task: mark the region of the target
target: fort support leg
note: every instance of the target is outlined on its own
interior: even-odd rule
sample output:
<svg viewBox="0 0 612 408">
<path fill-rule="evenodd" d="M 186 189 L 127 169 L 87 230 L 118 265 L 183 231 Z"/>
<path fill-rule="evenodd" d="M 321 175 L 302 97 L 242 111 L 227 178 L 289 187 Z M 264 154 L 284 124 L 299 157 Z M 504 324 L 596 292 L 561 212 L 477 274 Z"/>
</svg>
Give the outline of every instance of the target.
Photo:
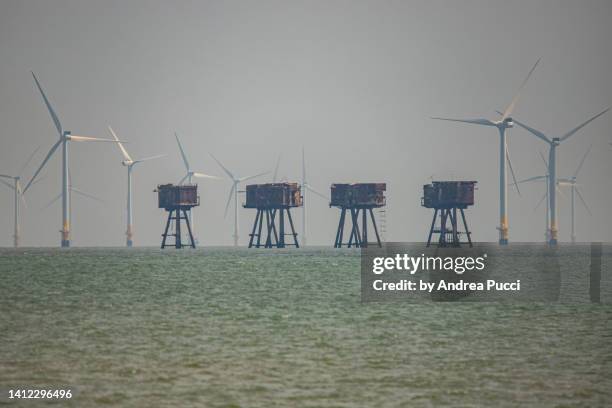
<svg viewBox="0 0 612 408">
<path fill-rule="evenodd" d="M 436 219 L 437 219 L 438 211 L 438 209 L 435 209 L 434 214 L 432 221 L 428 238 L 426 247 L 429 247 L 431 243 L 432 236 L 434 232 Z"/>
<path fill-rule="evenodd" d="M 253 245 L 254 238 L 256 234 L 255 233 L 258 223 L 260 217 L 261 211 L 260 209 L 257 209 L 257 211 L 251 234 L 250 233 L 250 238 L 248 248 L 251 248 Z"/>
<path fill-rule="evenodd" d="M 175 215 L 175 248 L 180 249 L 182 248 L 181 235 L 181 220 L 180 209 L 179 211 L 178 209 L 174 211 Z"/>
<path fill-rule="evenodd" d="M 442 209 L 440 220 L 441 220 L 440 230 L 439 245 L 440 246 L 446 246 L 446 227 L 447 215 L 447 211 L 446 209 Z"/>
<path fill-rule="evenodd" d="M 362 243 L 361 234 L 359 227 L 359 218 L 358 220 L 359 210 L 357 209 L 351 209 L 351 213 L 352 223 L 353 229 L 352 227 L 353 234 L 351 238 L 351 240 L 354 235 L 355 241 L 355 246 L 357 247 L 361 247 Z M 351 241 L 349 241 L 349 247 L 351 247 Z"/>
<path fill-rule="evenodd" d="M 452 209 L 452 219 L 451 217 L 452 224 L 452 228 L 453 246 L 460 246 L 458 230 L 457 213 L 457 209 L 456 207 Z"/>
<path fill-rule="evenodd" d="M 277 247 L 280 248 L 285 248 L 285 235 L 284 214 L 284 208 L 281 208 L 277 211 L 279 211 L 279 239 L 277 243 Z"/>
<path fill-rule="evenodd" d="M 343 232 L 345 220 L 346 209 L 342 208 L 341 211 L 340 218 L 337 231 L 334 247 L 335 248 L 341 248 L 342 244 L 343 236 Z"/>
<path fill-rule="evenodd" d="M 362 244 L 361 246 L 367 248 L 368 244 L 367 227 L 367 211 L 364 207 L 364 209 L 362 209 Z"/>
<path fill-rule="evenodd" d="M 192 231 L 188 215 L 186 210 L 182 210 L 184 216 L 185 222 L 187 227 L 190 240 L 191 244 L 189 245 L 194 249 L 196 248 L 195 243 L 195 242 Z"/>
<path fill-rule="evenodd" d="M 464 212 L 463 208 L 461 208 L 460 211 L 462 218 L 465 230 L 465 231 L 468 241 L 470 247 L 474 247 L 473 246 L 471 238 L 471 232 L 469 231 Z"/>
<path fill-rule="evenodd" d="M 294 225 L 290 211 L 290 209 L 287 209 L 287 214 L 291 229 L 294 241 L 294 244 L 296 248 L 299 248 L 299 246 L 297 238 L 297 234 L 295 230 Z"/>
<path fill-rule="evenodd" d="M 261 247 L 261 238 L 262 228 L 263 224 L 264 214 L 263 210 L 259 210 L 260 215 L 259 220 L 258 230 L 257 237 L 257 242 L 256 247 L 259 248 Z"/>
<path fill-rule="evenodd" d="M 377 242 L 379 247 L 383 247 L 382 246 L 376 223 L 375 218 L 373 212 L 373 211 L 370 207 L 369 211 L 372 221 L 373 228 L 376 236 Z"/>
<path fill-rule="evenodd" d="M 161 249 L 164 249 L 166 245 L 166 243 L 168 232 L 172 217 L 172 211 L 171 209 L 168 213 L 168 216 L 164 232 L 162 235 L 163 237 L 161 245 Z"/>
</svg>

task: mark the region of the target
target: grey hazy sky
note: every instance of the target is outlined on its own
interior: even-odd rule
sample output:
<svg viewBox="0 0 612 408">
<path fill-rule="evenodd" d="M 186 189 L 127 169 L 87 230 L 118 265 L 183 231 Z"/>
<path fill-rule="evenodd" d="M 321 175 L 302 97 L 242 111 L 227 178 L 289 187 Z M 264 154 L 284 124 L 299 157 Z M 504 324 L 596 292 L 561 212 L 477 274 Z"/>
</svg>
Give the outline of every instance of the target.
<svg viewBox="0 0 612 408">
<path fill-rule="evenodd" d="M 211 152 L 241 176 L 273 168 L 278 153 L 282 154 L 280 175 L 296 181 L 300 175 L 300 147 L 306 148 L 310 184 L 325 192 L 333 182 L 383 181 L 388 183 L 388 240 L 424 240 L 432 213 L 420 206 L 421 188 L 431 179 L 478 179 L 477 204 L 467 212 L 476 240 L 497 240 L 498 215 L 498 138 L 495 129 L 429 120 L 430 116 L 496 117 L 494 109 L 503 109 L 538 56 L 542 59 L 513 115 L 544 131 L 561 134 L 612 104 L 612 1 L 597 1 L 90 1 L 78 0 L 56 1 L 0 0 L 0 173 L 15 172 L 34 148 L 41 145 L 37 165 L 58 137 L 29 72 L 35 70 L 66 128 L 78 134 L 107 137 L 106 124 L 111 124 L 136 158 L 166 152 L 166 159 L 144 164 L 135 171 L 135 244 L 158 245 L 165 213 L 157 209 L 153 189 L 159 182 L 176 182 L 184 173 L 172 132 L 180 132 L 195 170 L 224 175 L 207 154 Z M 107 201 L 103 204 L 73 197 L 73 245 L 124 245 L 126 172 L 115 145 L 71 144 L 72 184 Z M 612 240 L 612 218 L 608 212 L 612 196 L 612 114 L 608 114 L 591 124 L 559 148 L 559 176 L 570 176 L 590 142 L 595 146 L 580 175 L 583 192 L 594 213 L 590 218 L 581 206 L 577 211 L 579 240 Z M 45 179 L 29 191 L 22 229 L 24 245 L 59 245 L 60 205 L 40 209 L 60 191 L 59 154 L 44 171 Z M 200 182 L 202 204 L 196 215 L 198 237 L 203 245 L 231 244 L 231 217 L 222 218 L 230 183 L 225 180 Z M 524 186 L 522 198 L 511 192 L 509 202 L 511 241 L 542 241 L 544 228 L 543 209 L 533 209 L 543 192 L 543 185 Z M 544 172 L 537 152 L 547 146 L 517 127 L 509 132 L 509 144 L 517 177 L 524 178 Z M 332 245 L 339 210 L 311 195 L 309 243 Z M 12 244 L 12 192 L 0 185 L 0 246 Z M 569 194 L 559 198 L 560 240 L 569 240 Z M 241 208 L 242 244 L 255 213 Z M 35 168 L 31 164 L 24 175 L 29 178 Z"/>
</svg>

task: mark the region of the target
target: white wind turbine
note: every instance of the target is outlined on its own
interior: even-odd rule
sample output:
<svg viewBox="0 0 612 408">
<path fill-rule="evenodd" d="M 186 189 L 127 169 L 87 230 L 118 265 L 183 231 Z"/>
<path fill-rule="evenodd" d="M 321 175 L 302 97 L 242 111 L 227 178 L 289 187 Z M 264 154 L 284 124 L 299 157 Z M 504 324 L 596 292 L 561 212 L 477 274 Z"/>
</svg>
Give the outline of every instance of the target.
<svg viewBox="0 0 612 408">
<path fill-rule="evenodd" d="M 185 166 L 186 172 L 185 176 L 177 184 L 182 184 L 186 182 L 192 185 L 193 178 L 214 179 L 218 180 L 220 177 L 210 175 L 200 172 L 196 172 L 192 171 L 191 167 L 184 149 L 181 143 L 177 132 L 175 132 L 175 136 L 179 149 L 182 158 Z M 199 241 L 195 237 L 195 227 L 193 223 L 193 215 L 190 209 L 188 214 L 192 232 L 195 242 Z"/>
<path fill-rule="evenodd" d="M 127 208 L 126 206 L 127 214 L 126 247 L 133 247 L 133 235 L 134 231 L 133 226 L 133 210 L 132 187 L 132 173 L 135 165 L 143 162 L 160 158 L 166 155 L 158 155 L 135 160 L 133 160 L 123 145 L 119 140 L 112 128 L 108 126 L 109 131 L 118 145 L 122 154 L 124 159 L 121 163 L 127 168 Z"/>
<path fill-rule="evenodd" d="M 548 182 L 549 184 L 549 200 L 548 204 L 550 217 L 549 235 L 550 233 L 549 245 L 556 245 L 558 240 L 558 230 L 556 212 L 557 212 L 556 197 L 556 189 L 554 184 L 557 179 L 556 172 L 556 151 L 561 142 L 565 141 L 576 133 L 585 126 L 611 109 L 609 107 L 563 135 L 559 137 L 549 137 L 542 132 L 516 120 L 513 121 L 521 127 L 531 133 L 536 137 L 546 142 L 549 146 L 548 172 L 549 176 Z"/>
<path fill-rule="evenodd" d="M 576 194 L 589 214 L 592 215 L 591 211 L 580 191 L 579 186 L 577 183 L 577 177 L 587 157 L 590 152 L 592 144 L 587 151 L 586 151 L 572 177 L 568 178 L 562 178 L 558 179 L 558 185 L 562 187 L 566 186 L 571 189 L 571 242 L 576 243 L 575 226 L 575 200 Z"/>
<path fill-rule="evenodd" d="M 232 186 L 230 192 L 228 196 L 228 200 L 226 204 L 224 216 L 226 216 L 230 204 L 233 196 L 234 200 L 234 229 L 233 236 L 234 246 L 237 247 L 239 239 L 238 207 L 238 185 L 243 182 L 252 179 L 269 173 L 269 171 L 264 172 L 254 175 L 243 177 L 237 177 L 226 168 L 214 155 L 210 154 L 211 157 L 213 158 L 226 174 L 232 182 Z"/>
<path fill-rule="evenodd" d="M 26 205 L 25 199 L 23 195 L 23 189 L 21 183 L 21 175 L 38 150 L 38 147 L 30 156 L 17 175 L 10 175 L 0 174 L 0 182 L 10 188 L 14 191 L 14 245 L 15 248 L 19 247 L 20 243 L 20 199 L 24 206 Z M 2 178 L 12 180 L 14 184 L 11 184 Z"/>
<path fill-rule="evenodd" d="M 499 162 L 499 175 L 500 179 L 499 186 L 499 210 L 500 224 L 498 228 L 499 232 L 499 245 L 508 245 L 508 227 L 507 204 L 507 179 L 506 168 L 508 164 L 515 183 L 516 185 L 516 180 L 509 157 L 508 149 L 506 139 L 506 129 L 513 127 L 513 120 L 511 116 L 517 102 L 523 89 L 540 61 L 540 59 L 538 59 L 523 82 L 518 91 L 508 106 L 502 114 L 501 120 L 493 121 L 481 118 L 475 119 L 456 119 L 436 117 L 431 119 L 461 122 L 465 123 L 495 127 L 497 128 L 500 136 Z"/>
<path fill-rule="evenodd" d="M 311 192 L 329 202 L 329 198 L 324 195 L 316 190 L 307 182 L 306 173 L 305 152 L 303 146 L 302 151 L 302 195 L 303 199 L 302 218 L 302 246 L 305 247 L 307 243 L 306 232 L 307 234 L 307 221 L 306 223 L 307 216 L 306 212 L 307 204 L 306 195 L 307 197 L 307 192 Z"/>
<path fill-rule="evenodd" d="M 549 177 L 548 170 L 548 165 L 545 158 L 541 152 L 539 152 L 540 157 L 544 165 L 546 173 L 542 175 L 531 177 L 517 182 L 516 184 L 519 184 L 537 181 L 541 181 L 545 182 L 545 193 L 535 206 L 534 211 L 538 209 L 540 205 L 544 202 L 548 203 L 549 191 L 549 185 L 548 181 Z M 545 210 L 545 242 L 548 242 L 550 238 L 549 233 L 548 225 L 549 221 L 549 212 L 548 205 L 546 205 Z M 557 184 L 556 190 L 559 191 L 558 182 Z"/>
<path fill-rule="evenodd" d="M 22 192 L 25 193 L 33 183 L 37 176 L 57 149 L 62 145 L 62 219 L 61 240 L 61 247 L 70 247 L 70 204 L 68 174 L 68 145 L 70 141 L 81 142 L 88 142 L 92 141 L 99 142 L 115 142 L 114 140 L 91 137 L 72 135 L 70 131 L 64 130 L 58 117 L 51 105 L 34 73 L 32 72 L 33 77 L 59 134 L 59 140 L 52 146 L 47 155 Z"/>
</svg>

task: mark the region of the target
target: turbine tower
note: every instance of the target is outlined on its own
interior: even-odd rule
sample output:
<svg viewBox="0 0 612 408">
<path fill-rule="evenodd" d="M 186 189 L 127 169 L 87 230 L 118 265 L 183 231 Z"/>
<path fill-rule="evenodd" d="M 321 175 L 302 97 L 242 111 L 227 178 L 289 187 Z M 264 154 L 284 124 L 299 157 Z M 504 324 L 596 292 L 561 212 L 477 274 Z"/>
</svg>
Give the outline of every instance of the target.
<svg viewBox="0 0 612 408">
<path fill-rule="evenodd" d="M 221 177 L 214 176 L 199 172 L 192 171 L 188 160 L 185 152 L 179 138 L 177 132 L 175 132 L 175 136 L 179 149 L 182 158 L 185 166 L 186 172 L 185 176 L 177 184 L 183 184 L 186 180 L 188 184 L 192 184 L 193 178 L 218 179 Z M 189 209 L 188 214 L 189 220 L 194 238 L 195 244 L 199 241 L 195 236 L 195 226 L 193 222 L 193 215 L 191 209 Z"/>
<path fill-rule="evenodd" d="M 576 194 L 589 214 L 592 215 L 591 211 L 584 198 L 581 193 L 577 183 L 577 177 L 587 157 L 590 152 L 592 144 L 587 151 L 586 151 L 572 177 L 568 178 L 560 178 L 558 181 L 558 185 L 562 187 L 566 186 L 571 189 L 571 242 L 576 243 L 575 226 L 575 200 Z"/>
<path fill-rule="evenodd" d="M 124 159 L 121 163 L 127 168 L 127 215 L 126 244 L 127 247 L 133 247 L 133 215 L 132 182 L 132 174 L 134 166 L 139 163 L 164 157 L 166 155 L 158 155 L 136 160 L 133 160 L 113 130 L 109 124 L 108 129 L 119 147 Z"/>
<path fill-rule="evenodd" d="M 515 184 L 517 184 L 513 169 L 510 162 L 506 139 L 506 129 L 513 127 L 513 120 L 511 116 L 517 102 L 523 89 L 540 61 L 539 58 L 529 72 L 513 99 L 503 113 L 501 119 L 496 121 L 481 118 L 477 119 L 456 119 L 436 117 L 432 119 L 460 122 L 479 125 L 495 127 L 498 129 L 500 139 L 499 160 L 500 164 L 499 171 L 500 182 L 499 189 L 499 212 L 500 224 L 498 228 L 499 232 L 499 245 L 508 245 L 508 227 L 507 204 L 507 179 L 506 168 L 508 163 Z"/>
<path fill-rule="evenodd" d="M 226 168 L 214 155 L 210 154 L 211 157 L 213 158 L 226 174 L 232 182 L 232 186 L 229 193 L 228 198 L 225 209 L 224 218 L 227 214 L 227 212 L 231 202 L 233 196 L 234 200 L 234 230 L 233 235 L 234 247 L 238 247 L 239 235 L 238 210 L 238 185 L 243 182 L 252 179 L 269 173 L 269 171 L 250 176 L 242 177 L 237 177 Z"/>
<path fill-rule="evenodd" d="M 556 245 L 558 241 L 558 229 L 556 213 L 557 212 L 555 183 L 557 179 L 556 170 L 556 151 L 560 143 L 568 139 L 592 121 L 601 116 L 610 110 L 609 107 L 563 135 L 559 137 L 549 137 L 542 132 L 516 120 L 513 121 L 515 123 L 536 137 L 546 142 L 549 146 L 548 172 L 549 176 L 548 182 L 549 184 L 549 200 L 548 204 L 550 217 L 550 221 L 549 232 L 550 234 L 549 245 Z"/>
<path fill-rule="evenodd" d="M 14 191 L 14 230 L 13 239 L 14 247 L 17 248 L 20 246 L 20 199 L 24 206 L 26 204 L 21 183 L 21 175 L 38 150 L 38 147 L 30 156 L 17 175 L 10 175 L 0 174 L 0 182 Z M 2 179 L 9 179 L 13 181 L 13 184 L 12 184 Z"/>
<path fill-rule="evenodd" d="M 306 221 L 307 217 L 306 210 L 307 206 L 307 202 L 306 198 L 307 192 L 311 192 L 329 202 L 329 198 L 324 195 L 316 190 L 307 182 L 306 173 L 305 152 L 303 146 L 302 151 L 302 199 L 303 203 L 302 214 L 302 246 L 305 247 L 307 243 L 306 235 L 307 229 L 307 223 Z"/>
<path fill-rule="evenodd" d="M 83 136 L 72 135 L 70 131 L 64 130 L 58 117 L 52 107 L 37 78 L 32 71 L 33 77 L 56 128 L 59 134 L 59 140 L 52 146 L 47 155 L 26 186 L 23 191 L 24 195 L 51 157 L 60 146 L 62 147 L 62 216 L 61 241 L 61 247 L 70 247 L 70 202 L 68 180 L 68 146 L 70 141 L 81 142 L 115 142 L 114 140 Z"/>
</svg>

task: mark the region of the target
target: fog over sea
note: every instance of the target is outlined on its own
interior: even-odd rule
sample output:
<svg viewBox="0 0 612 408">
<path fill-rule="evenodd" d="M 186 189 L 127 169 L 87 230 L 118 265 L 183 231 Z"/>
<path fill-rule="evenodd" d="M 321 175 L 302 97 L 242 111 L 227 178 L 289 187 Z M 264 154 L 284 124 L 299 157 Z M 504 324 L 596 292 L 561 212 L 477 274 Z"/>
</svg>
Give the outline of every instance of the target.
<svg viewBox="0 0 612 408">
<path fill-rule="evenodd" d="M 362 303 L 360 296 L 360 251 L 313 248 L 294 250 L 256 250 L 221 248 L 186 250 L 74 248 L 70 249 L 0 249 L 0 389 L 27 387 L 72 388 L 73 400 L 49 402 L 58 406 L 90 407 L 107 406 L 305 407 L 410 406 L 603 406 L 612 399 L 612 308 L 609 297 L 602 305 L 583 302 L 499 304 L 443 302 L 413 303 Z M 609 264 L 602 269 L 602 287 L 610 288 Z M 9 402 L 9 406 L 41 406 L 41 401 Z M 529 258 L 517 256 L 513 267 L 519 268 Z"/>
</svg>

